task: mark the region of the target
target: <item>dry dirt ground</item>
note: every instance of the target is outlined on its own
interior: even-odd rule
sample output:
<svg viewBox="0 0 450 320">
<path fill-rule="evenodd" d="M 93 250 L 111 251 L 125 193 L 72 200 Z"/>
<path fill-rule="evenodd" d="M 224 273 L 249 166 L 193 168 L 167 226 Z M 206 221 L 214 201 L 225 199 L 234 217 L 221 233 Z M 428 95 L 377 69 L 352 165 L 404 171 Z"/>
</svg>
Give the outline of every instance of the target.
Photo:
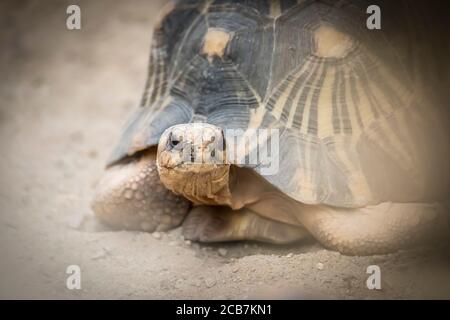
<svg viewBox="0 0 450 320">
<path fill-rule="evenodd" d="M 162 3 L 152 1 L 78 1 L 82 10 L 82 31 L 68 31 L 65 26 L 65 9 L 69 3 L 64 1 L 2 1 L 0 5 L 0 244 L 0 298 L 58 298 L 62 299 L 133 298 L 225 298 L 450 298 L 450 260 L 446 248 L 421 248 L 389 255 L 369 257 L 349 257 L 327 250 L 313 243 L 279 247 L 250 243 L 236 243 L 204 246 L 184 241 L 179 230 L 158 234 L 110 230 L 96 222 L 89 207 L 93 187 L 120 132 L 119 128 L 139 100 L 145 77 L 152 23 Z M 381 266 L 382 290 L 368 290 L 366 286 L 366 268 L 373 264 Z M 66 268 L 70 265 L 79 265 L 81 269 L 82 290 L 66 289 Z"/>
</svg>

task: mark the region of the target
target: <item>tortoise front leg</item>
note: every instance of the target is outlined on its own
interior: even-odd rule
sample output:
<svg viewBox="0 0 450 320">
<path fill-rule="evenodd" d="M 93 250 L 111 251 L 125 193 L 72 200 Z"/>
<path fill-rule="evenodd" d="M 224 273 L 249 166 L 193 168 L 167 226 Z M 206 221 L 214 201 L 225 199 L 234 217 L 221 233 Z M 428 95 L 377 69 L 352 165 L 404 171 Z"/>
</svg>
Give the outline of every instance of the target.
<svg viewBox="0 0 450 320">
<path fill-rule="evenodd" d="M 93 211 L 101 221 L 113 227 L 122 229 L 141 230 L 150 232 L 157 231 L 165 231 L 180 225 L 189 209 L 189 202 L 166 189 L 160 181 L 156 167 L 155 152 L 149 151 L 140 156 L 126 163 L 116 165 L 107 169 L 97 187 L 92 204 Z"/>
<path fill-rule="evenodd" d="M 232 241 L 241 240 L 253 240 L 265 242 L 281 244 L 288 243 L 304 239 L 310 236 L 301 226 L 295 226 L 264 218 L 247 208 L 243 208 L 238 210 L 233 210 L 229 207 L 211 206 L 199 206 L 192 209 L 183 223 L 183 234 L 186 239 L 195 241 L 206 242 Z"/>
</svg>

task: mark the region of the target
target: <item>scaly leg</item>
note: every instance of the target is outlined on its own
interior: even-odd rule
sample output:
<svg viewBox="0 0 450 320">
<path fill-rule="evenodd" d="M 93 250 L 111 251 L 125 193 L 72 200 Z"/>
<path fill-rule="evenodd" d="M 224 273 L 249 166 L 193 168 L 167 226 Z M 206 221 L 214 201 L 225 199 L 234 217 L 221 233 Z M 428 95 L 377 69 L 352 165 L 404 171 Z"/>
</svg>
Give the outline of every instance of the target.
<svg viewBox="0 0 450 320">
<path fill-rule="evenodd" d="M 450 212 L 449 207 L 442 204 L 412 203 L 383 203 L 378 205 L 355 209 L 341 209 L 322 206 L 309 206 L 303 205 L 303 209 L 299 209 L 299 220 L 318 241 L 328 248 L 350 255 L 370 255 L 387 253 L 432 241 L 448 241 L 450 233 Z"/>
<path fill-rule="evenodd" d="M 155 152 L 150 151 L 127 163 L 119 164 L 107 169 L 97 187 L 92 206 L 94 212 L 101 221 L 113 227 L 152 232 L 157 231 L 165 231 L 180 225 L 189 209 L 190 203 L 183 198 L 175 195 L 164 187 L 159 178 L 156 166 Z"/>
<path fill-rule="evenodd" d="M 262 217 L 258 215 L 249 209 L 245 208 L 234 210 L 228 207 L 208 206 L 199 206 L 192 209 L 186 218 L 183 224 L 183 234 L 185 238 L 193 241 L 210 242 L 245 240 L 253 240 L 280 244 L 294 242 L 305 238 L 309 236 L 305 229 L 298 226 L 294 226 Z"/>
</svg>

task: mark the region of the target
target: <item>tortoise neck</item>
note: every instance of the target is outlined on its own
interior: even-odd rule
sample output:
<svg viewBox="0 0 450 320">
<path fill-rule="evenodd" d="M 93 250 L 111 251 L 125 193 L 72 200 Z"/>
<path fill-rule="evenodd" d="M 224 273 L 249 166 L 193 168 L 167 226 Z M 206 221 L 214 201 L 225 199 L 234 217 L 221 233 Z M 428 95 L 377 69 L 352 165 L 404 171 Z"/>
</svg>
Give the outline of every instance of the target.
<svg viewBox="0 0 450 320">
<path fill-rule="evenodd" d="M 207 170 L 183 170 L 170 169 L 160 170 L 160 178 L 164 185 L 175 193 L 183 196 L 191 201 L 195 204 L 202 205 L 230 205 L 231 201 L 230 183 L 234 181 L 233 174 L 229 164 L 225 164 L 216 166 Z"/>
</svg>

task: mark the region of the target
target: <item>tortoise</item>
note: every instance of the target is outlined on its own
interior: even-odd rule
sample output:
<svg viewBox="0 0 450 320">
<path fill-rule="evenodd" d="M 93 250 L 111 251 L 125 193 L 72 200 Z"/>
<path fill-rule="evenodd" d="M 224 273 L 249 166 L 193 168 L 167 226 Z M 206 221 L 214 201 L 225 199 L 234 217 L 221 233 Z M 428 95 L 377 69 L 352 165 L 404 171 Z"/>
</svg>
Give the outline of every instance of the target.
<svg viewBox="0 0 450 320">
<path fill-rule="evenodd" d="M 431 102 L 421 89 L 421 81 L 410 61 L 404 36 L 395 38 L 395 19 L 383 19 L 384 30 L 369 30 L 366 26 L 366 2 L 360 1 L 184 1 L 168 4 L 156 25 L 153 35 L 147 81 L 141 103 L 125 126 L 120 140 L 97 187 L 92 207 L 100 220 L 114 227 L 148 231 L 165 231 L 181 225 L 185 239 L 204 242 L 251 240 L 282 244 L 313 238 L 326 247 L 350 255 L 370 255 L 390 252 L 428 241 L 446 239 L 449 233 L 449 212 L 444 200 L 447 172 L 437 170 L 441 158 L 432 156 L 433 142 L 443 137 Z M 242 155 L 241 162 L 231 157 L 229 131 L 242 133 L 233 149 Z M 268 173 L 268 164 L 259 161 L 260 154 L 270 151 L 278 169 Z M 258 162 L 245 161 L 255 149 Z M 266 130 L 266 139 L 251 135 Z"/>
</svg>

